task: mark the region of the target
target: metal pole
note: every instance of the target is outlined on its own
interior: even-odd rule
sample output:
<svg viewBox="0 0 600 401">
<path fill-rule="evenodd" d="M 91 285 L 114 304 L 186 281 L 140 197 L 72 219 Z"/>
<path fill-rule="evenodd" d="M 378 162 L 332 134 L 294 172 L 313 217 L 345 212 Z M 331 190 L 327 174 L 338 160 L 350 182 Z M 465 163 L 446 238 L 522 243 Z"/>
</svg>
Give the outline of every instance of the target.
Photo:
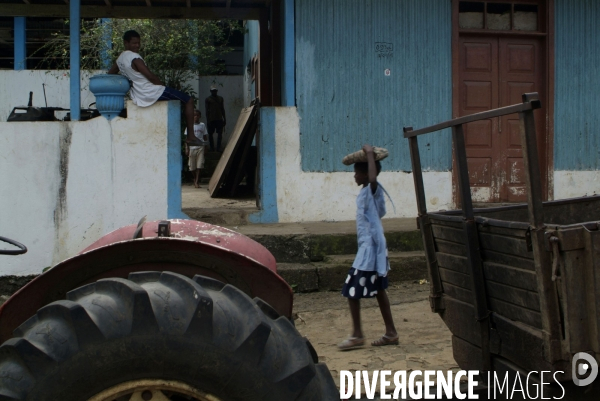
<svg viewBox="0 0 600 401">
<path fill-rule="evenodd" d="M 80 120 L 80 35 L 80 0 L 71 0 L 69 4 L 70 8 L 70 105 L 71 121 L 76 121 Z"/>
<path fill-rule="evenodd" d="M 26 70 L 26 17 L 14 17 L 14 70 Z"/>
</svg>

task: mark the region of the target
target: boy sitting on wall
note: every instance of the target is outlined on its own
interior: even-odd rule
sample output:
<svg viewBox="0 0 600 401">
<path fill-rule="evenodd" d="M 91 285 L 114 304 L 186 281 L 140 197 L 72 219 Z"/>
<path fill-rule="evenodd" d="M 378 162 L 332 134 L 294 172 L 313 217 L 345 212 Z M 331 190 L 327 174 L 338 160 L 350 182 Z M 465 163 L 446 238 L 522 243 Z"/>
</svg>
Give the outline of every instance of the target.
<svg viewBox="0 0 600 401">
<path fill-rule="evenodd" d="M 160 79 L 149 70 L 139 53 L 141 45 L 141 39 L 139 34 L 133 30 L 128 30 L 123 36 L 125 51 L 121 53 L 116 62 L 107 73 L 112 74 L 116 74 L 120 72 L 132 82 L 132 86 L 130 94 L 132 100 L 138 107 L 149 107 L 157 101 L 170 100 L 179 100 L 184 104 L 185 110 L 187 132 L 186 143 L 194 145 L 200 145 L 199 141 L 194 135 L 194 102 L 192 97 L 187 94 L 172 88 L 166 87 L 161 83 Z"/>
</svg>

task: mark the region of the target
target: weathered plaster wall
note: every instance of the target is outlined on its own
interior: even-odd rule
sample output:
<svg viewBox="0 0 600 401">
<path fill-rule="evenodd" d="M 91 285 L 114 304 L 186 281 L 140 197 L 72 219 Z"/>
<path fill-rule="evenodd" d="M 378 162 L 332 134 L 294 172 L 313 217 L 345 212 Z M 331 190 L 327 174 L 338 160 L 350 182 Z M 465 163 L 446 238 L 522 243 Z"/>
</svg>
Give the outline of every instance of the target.
<svg viewBox="0 0 600 401">
<path fill-rule="evenodd" d="M 593 195 L 600 194 L 600 171 L 596 170 L 597 171 L 554 171 L 554 199 L 558 200 L 561 199 Z"/>
<path fill-rule="evenodd" d="M 210 94 L 210 86 L 214 83 L 218 88 L 218 95 L 223 97 L 225 105 L 225 110 L 227 121 L 222 141 L 222 146 L 225 147 L 230 137 L 236 122 L 244 105 L 243 80 L 243 75 L 235 76 L 203 76 L 199 78 L 198 104 L 199 108 L 202 113 L 202 122 L 206 123 L 205 105 L 204 101 Z M 213 139 L 216 141 L 216 134 Z"/>
<path fill-rule="evenodd" d="M 323 173 L 303 172 L 301 167 L 300 144 L 300 120 L 295 107 L 261 108 L 261 138 L 268 142 L 271 138 L 269 131 L 274 130 L 275 150 L 273 156 L 266 150 L 261 149 L 262 176 L 261 189 L 263 205 L 269 205 L 272 198 L 276 199 L 276 217 L 266 212 L 257 214 L 256 221 L 271 222 L 275 219 L 280 222 L 319 221 L 338 221 L 354 219 L 356 211 L 355 200 L 359 190 L 354 181 L 352 172 Z M 385 218 L 417 216 L 412 174 L 396 171 L 385 171 L 387 164 L 383 161 L 383 170 L 378 179 L 388 192 L 396 208 L 395 214 L 391 202 L 387 201 L 388 213 Z M 429 210 L 451 209 L 452 205 L 451 172 L 425 172 L 424 177 Z M 270 185 L 268 173 L 275 170 L 274 185 Z"/>
<path fill-rule="evenodd" d="M 149 220 L 181 217 L 181 158 L 179 136 L 179 102 L 160 102 L 149 108 L 139 108 L 128 101 L 128 118 L 116 118 L 110 122 L 102 117 L 83 122 L 26 122 L 16 123 L 0 122 L 0 186 L 3 190 L 0 199 L 0 235 L 14 239 L 28 246 L 28 253 L 20 256 L 4 257 L 0 266 L 0 275 L 24 275 L 41 273 L 42 269 L 74 255 L 105 234 L 125 225 L 133 224 L 146 214 Z"/>
</svg>

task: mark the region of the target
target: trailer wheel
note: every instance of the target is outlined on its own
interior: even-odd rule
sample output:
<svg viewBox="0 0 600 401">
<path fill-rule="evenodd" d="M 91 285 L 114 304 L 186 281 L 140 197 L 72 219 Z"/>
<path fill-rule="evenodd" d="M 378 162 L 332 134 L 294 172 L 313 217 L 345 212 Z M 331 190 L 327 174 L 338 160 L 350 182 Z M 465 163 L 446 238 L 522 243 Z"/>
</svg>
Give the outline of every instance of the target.
<svg viewBox="0 0 600 401">
<path fill-rule="evenodd" d="M 104 279 L 69 292 L 66 300 L 54 302 L 42 308 L 14 332 L 15 337 L 5 342 L 0 348 L 0 400 L 70 401 L 181 400 L 326 400 L 339 399 L 339 393 L 326 366 L 318 362 L 316 353 L 309 342 L 299 334 L 288 319 L 280 316 L 267 304 L 257 298 L 253 300 L 236 288 L 203 276 L 197 276 L 192 279 L 170 272 L 143 272 L 130 274 L 128 280 L 118 278 Z"/>
</svg>

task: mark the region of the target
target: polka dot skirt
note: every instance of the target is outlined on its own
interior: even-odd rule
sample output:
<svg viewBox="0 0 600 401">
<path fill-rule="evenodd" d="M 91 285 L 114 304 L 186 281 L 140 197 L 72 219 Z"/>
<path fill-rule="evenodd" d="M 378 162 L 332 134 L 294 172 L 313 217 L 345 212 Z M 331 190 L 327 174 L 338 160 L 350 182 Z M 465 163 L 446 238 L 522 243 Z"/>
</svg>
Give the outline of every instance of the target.
<svg viewBox="0 0 600 401">
<path fill-rule="evenodd" d="M 388 286 L 388 277 L 378 277 L 377 272 L 373 271 L 366 271 L 358 270 L 354 268 L 350 268 L 346 279 L 342 289 L 342 295 L 348 298 L 355 299 L 375 297 L 379 290 L 385 290 Z"/>
</svg>

